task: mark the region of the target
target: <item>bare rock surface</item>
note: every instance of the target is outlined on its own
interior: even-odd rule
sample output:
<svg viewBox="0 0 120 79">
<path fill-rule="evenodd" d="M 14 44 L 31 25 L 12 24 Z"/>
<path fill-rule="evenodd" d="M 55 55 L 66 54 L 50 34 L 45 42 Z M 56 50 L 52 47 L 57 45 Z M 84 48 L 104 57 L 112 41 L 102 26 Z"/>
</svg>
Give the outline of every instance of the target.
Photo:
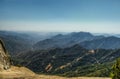
<svg viewBox="0 0 120 79">
<path fill-rule="evenodd" d="M 0 71 L 9 69 L 10 67 L 10 58 L 6 50 L 3 42 L 2 41 L 1 39 L 0 42 Z"/>
</svg>

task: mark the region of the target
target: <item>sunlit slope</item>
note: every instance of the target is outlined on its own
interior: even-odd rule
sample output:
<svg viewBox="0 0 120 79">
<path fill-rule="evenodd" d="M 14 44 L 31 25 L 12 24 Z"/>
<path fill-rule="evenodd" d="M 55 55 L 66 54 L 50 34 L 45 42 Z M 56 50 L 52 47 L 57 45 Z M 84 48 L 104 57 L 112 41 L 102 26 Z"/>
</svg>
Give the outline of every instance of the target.
<svg viewBox="0 0 120 79">
<path fill-rule="evenodd" d="M 24 67 L 18 67 L 12 66 L 10 69 L 2 71 L 0 71 L 0 79 L 109 79 L 111 78 L 107 78 L 93 77 L 73 77 L 69 78 L 56 76 L 46 75 L 40 75 L 36 74 L 30 70 Z"/>
<path fill-rule="evenodd" d="M 34 72 L 33 72 L 30 70 L 24 67 L 18 67 L 12 66 L 10 69 L 6 70 L 0 71 L 0 79 L 23 79 L 31 77 L 34 77 L 35 76 Z"/>
</svg>

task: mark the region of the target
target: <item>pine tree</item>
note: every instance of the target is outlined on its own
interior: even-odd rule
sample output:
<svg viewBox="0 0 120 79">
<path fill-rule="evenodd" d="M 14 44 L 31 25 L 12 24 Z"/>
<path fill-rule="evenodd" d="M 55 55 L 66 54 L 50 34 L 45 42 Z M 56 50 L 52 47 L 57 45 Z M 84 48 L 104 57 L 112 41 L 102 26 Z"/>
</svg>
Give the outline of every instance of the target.
<svg viewBox="0 0 120 79">
<path fill-rule="evenodd" d="M 115 64 L 113 66 L 112 79 L 120 79 L 120 58 L 118 59 L 117 59 Z"/>
</svg>

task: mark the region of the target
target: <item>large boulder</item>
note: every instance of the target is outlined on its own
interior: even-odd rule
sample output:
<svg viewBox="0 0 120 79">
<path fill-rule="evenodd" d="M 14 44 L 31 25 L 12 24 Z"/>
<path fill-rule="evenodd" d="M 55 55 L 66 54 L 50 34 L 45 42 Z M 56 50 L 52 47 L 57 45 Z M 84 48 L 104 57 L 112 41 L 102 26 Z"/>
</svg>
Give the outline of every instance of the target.
<svg viewBox="0 0 120 79">
<path fill-rule="evenodd" d="M 9 69 L 11 65 L 10 61 L 10 57 L 7 52 L 5 48 L 5 46 L 1 39 L 0 40 L 0 70 L 5 70 Z"/>
</svg>

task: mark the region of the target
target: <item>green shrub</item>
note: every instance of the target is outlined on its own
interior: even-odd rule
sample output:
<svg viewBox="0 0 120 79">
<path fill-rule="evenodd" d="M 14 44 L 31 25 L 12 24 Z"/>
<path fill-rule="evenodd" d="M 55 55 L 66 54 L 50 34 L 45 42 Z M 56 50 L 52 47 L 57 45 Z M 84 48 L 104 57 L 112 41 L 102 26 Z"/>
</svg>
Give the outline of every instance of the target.
<svg viewBox="0 0 120 79">
<path fill-rule="evenodd" d="M 117 58 L 115 65 L 114 63 L 112 70 L 113 68 L 113 72 L 111 73 L 112 79 L 120 79 L 120 58 L 118 60 Z"/>
</svg>

